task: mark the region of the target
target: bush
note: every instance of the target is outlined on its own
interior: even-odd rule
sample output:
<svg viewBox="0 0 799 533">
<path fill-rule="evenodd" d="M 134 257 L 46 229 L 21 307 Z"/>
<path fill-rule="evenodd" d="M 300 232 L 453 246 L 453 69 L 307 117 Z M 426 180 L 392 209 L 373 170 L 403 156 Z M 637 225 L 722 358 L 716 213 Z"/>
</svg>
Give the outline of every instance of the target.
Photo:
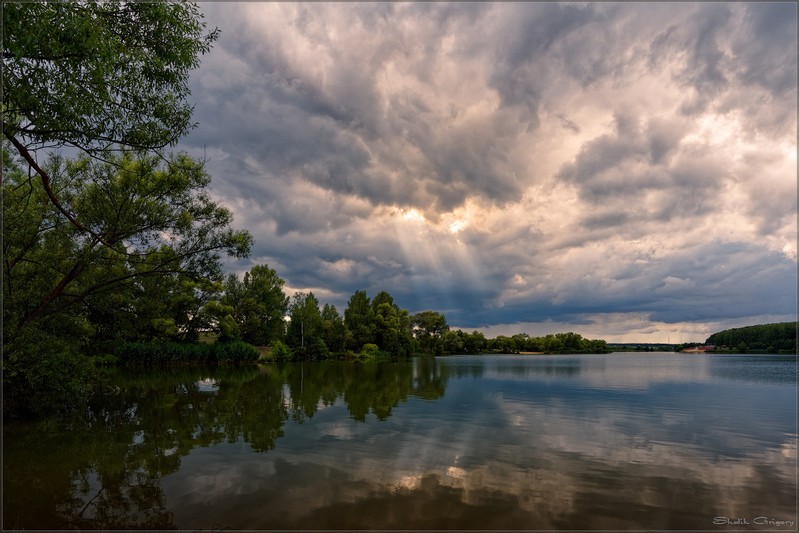
<svg viewBox="0 0 799 533">
<path fill-rule="evenodd" d="M 3 362 L 3 387 L 4 413 L 16 417 L 36 416 L 53 413 L 61 413 L 78 409 L 89 395 L 93 369 L 89 358 L 77 352 L 74 347 L 55 338 L 36 338 L 27 335 L 25 339 L 18 338 L 13 346 L 8 346 Z"/>
<path fill-rule="evenodd" d="M 324 341 L 320 338 L 315 338 L 310 341 L 306 347 L 305 352 L 305 356 L 315 360 L 321 360 L 326 359 L 330 356 L 330 352 Z"/>
<path fill-rule="evenodd" d="M 290 348 L 286 344 L 279 340 L 274 341 L 271 354 L 275 361 L 289 361 L 293 359 L 293 354 Z"/>
<path fill-rule="evenodd" d="M 220 342 L 213 344 L 154 341 L 148 342 L 120 343 L 115 350 L 115 354 L 121 363 L 126 364 L 159 365 L 187 363 L 224 363 L 253 362 L 257 360 L 259 354 L 254 347 L 242 341 Z"/>
<path fill-rule="evenodd" d="M 367 358 L 372 359 L 378 357 L 381 353 L 378 346 L 374 344 L 366 343 L 362 348 L 360 355 L 363 358 Z"/>
<path fill-rule="evenodd" d="M 246 362 L 257 361 L 259 357 L 259 353 L 255 347 L 243 341 L 231 341 L 212 345 L 212 354 L 215 358 L 217 362 Z"/>
<path fill-rule="evenodd" d="M 95 366 L 113 366 L 118 363 L 118 359 L 115 355 L 111 354 L 101 354 L 92 356 L 91 360 Z"/>
</svg>

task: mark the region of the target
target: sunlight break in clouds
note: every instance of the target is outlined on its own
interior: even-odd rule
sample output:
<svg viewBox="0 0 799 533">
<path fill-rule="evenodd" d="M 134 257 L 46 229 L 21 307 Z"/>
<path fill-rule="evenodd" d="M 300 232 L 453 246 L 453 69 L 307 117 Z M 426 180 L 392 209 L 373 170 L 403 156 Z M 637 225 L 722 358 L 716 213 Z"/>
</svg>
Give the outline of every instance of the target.
<svg viewBox="0 0 799 533">
<path fill-rule="evenodd" d="M 238 224 L 251 230 L 257 240 L 250 261 L 230 265 L 231 271 L 245 271 L 257 263 L 269 262 L 294 290 L 313 290 L 342 310 L 354 290 L 389 291 L 404 309 L 444 311 L 452 326 L 534 332 L 549 324 L 608 340 L 702 340 L 717 327 L 796 319 L 797 172 L 796 168 L 797 32 L 795 3 L 595 4 L 517 3 L 208 3 L 200 5 L 209 23 L 222 29 L 221 38 L 191 79 L 198 126 L 181 148 L 209 154 L 216 196 L 234 210 Z"/>
</svg>

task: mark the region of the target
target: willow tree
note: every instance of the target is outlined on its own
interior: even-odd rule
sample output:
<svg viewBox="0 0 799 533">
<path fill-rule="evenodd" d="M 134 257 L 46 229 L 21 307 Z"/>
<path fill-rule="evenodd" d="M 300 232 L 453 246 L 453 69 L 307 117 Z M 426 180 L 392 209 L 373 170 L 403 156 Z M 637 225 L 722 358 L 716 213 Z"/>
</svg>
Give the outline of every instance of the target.
<svg viewBox="0 0 799 533">
<path fill-rule="evenodd" d="M 188 2 L 39 2 L 2 4 L 3 46 L 2 92 L 4 229 L 4 396 L 17 406 L 19 399 L 46 393 L 61 402 L 69 388 L 64 367 L 79 368 L 78 359 L 63 359 L 78 339 L 96 334 L 98 316 L 108 319 L 140 309 L 142 290 L 162 291 L 164 286 L 191 296 L 205 284 L 221 280 L 220 254 L 242 257 L 248 253 L 253 239 L 248 233 L 231 229 L 231 212 L 211 200 L 207 193 L 210 178 L 199 160 L 163 153 L 193 128 L 188 78 L 218 36 L 218 29 L 208 29 L 196 5 Z M 164 329 L 171 330 L 170 317 L 159 317 L 152 308 L 148 315 Z M 64 152 L 84 155 L 70 161 L 59 155 Z M 139 306 L 130 302 L 138 296 Z M 164 283 L 143 283 L 145 279 Z"/>
<path fill-rule="evenodd" d="M 94 157 L 105 158 L 109 151 L 125 148 L 144 151 L 158 150 L 174 144 L 192 128 L 188 80 L 190 71 L 199 65 L 201 55 L 209 51 L 212 43 L 218 36 L 218 29 L 208 30 L 195 4 L 184 2 L 54 2 L 2 3 L 3 35 L 2 116 L 4 137 L 28 164 L 39 179 L 49 200 L 79 230 L 90 233 L 92 229 L 83 223 L 81 214 L 66 207 L 53 189 L 51 176 L 38 162 L 37 152 L 42 149 L 73 147 Z M 102 243 L 106 243 L 103 235 L 93 234 Z"/>
<path fill-rule="evenodd" d="M 30 182 L 23 166 L 4 154 L 6 173 L 3 185 L 3 274 L 4 392 L 26 397 L 35 384 L 52 391 L 39 377 L 50 367 L 64 365 L 64 352 L 87 353 L 88 343 L 102 341 L 109 333 L 122 340 L 140 340 L 149 330 L 174 339 L 197 331 L 204 297 L 215 283 L 222 288 L 221 254 L 242 258 L 248 254 L 253 239 L 248 232 L 232 229 L 232 212 L 212 201 L 206 191 L 210 178 L 200 163 L 182 155 L 170 156 L 165 162 L 158 156 L 139 156 L 125 152 L 104 162 L 83 157 L 73 161 L 53 156 L 43 165 L 64 208 L 80 213 L 87 232 L 73 225 L 49 200 L 42 187 Z"/>
<path fill-rule="evenodd" d="M 69 145 L 94 154 L 105 152 L 112 144 L 147 150 L 158 149 L 173 144 L 193 127 L 191 121 L 192 107 L 187 101 L 189 72 L 199 65 L 201 55 L 207 52 L 219 33 L 218 29 L 208 30 L 196 5 L 188 2 L 53 2 L 3 3 L 3 106 L 4 136 L 24 144 L 24 148 Z"/>
</svg>

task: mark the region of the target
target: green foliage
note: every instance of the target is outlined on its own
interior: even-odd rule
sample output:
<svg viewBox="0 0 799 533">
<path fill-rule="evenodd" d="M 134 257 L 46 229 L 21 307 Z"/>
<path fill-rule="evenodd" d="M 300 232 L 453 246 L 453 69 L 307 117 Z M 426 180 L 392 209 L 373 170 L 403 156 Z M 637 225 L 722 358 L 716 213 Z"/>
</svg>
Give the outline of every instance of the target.
<svg viewBox="0 0 799 533">
<path fill-rule="evenodd" d="M 343 320 L 334 306 L 329 304 L 325 304 L 321 312 L 322 324 L 322 337 L 325 344 L 332 353 L 340 353 L 344 351 L 347 344 L 348 332 Z"/>
<path fill-rule="evenodd" d="M 72 343 L 60 335 L 28 330 L 5 346 L 6 351 L 3 361 L 3 390 L 4 414 L 16 417 L 38 416 L 54 413 L 62 413 L 81 408 L 90 391 L 90 383 L 93 376 L 91 361 L 80 354 Z"/>
<path fill-rule="evenodd" d="M 476 331 L 470 334 L 459 330 L 447 330 L 440 337 L 441 354 L 461 354 L 470 353 L 477 354 L 486 351 L 511 354 L 523 352 L 562 353 L 608 353 L 612 351 L 604 340 L 590 340 L 572 332 L 552 334 L 541 337 L 531 337 L 526 334 L 522 333 L 511 336 L 500 335 L 492 339 L 486 339 L 482 333 Z"/>
<path fill-rule="evenodd" d="M 286 344 L 279 340 L 273 342 L 272 348 L 271 355 L 274 360 L 280 362 L 289 361 L 293 359 L 294 355 L 290 348 Z"/>
<path fill-rule="evenodd" d="M 49 2 L 13 3 L 3 3 L 3 122 L 6 135 L 23 137 L 30 143 L 53 145 L 68 144 L 89 151 L 105 151 L 109 145 L 117 144 L 140 149 L 160 148 L 173 143 L 192 128 L 190 120 L 193 107 L 186 100 L 189 94 L 189 72 L 199 65 L 201 55 L 209 51 L 211 44 L 218 36 L 218 30 L 208 31 L 196 6 L 186 2 L 94 2 L 71 3 Z"/>
<path fill-rule="evenodd" d="M 411 320 L 414 330 L 415 335 L 422 353 L 430 355 L 439 355 L 444 352 L 444 348 L 442 336 L 450 329 L 443 314 L 433 311 L 423 311 L 413 316 Z"/>
<path fill-rule="evenodd" d="M 521 350 L 519 350 L 515 341 L 513 338 L 505 336 L 498 336 L 490 342 L 491 349 L 500 353 L 516 353 Z"/>
<path fill-rule="evenodd" d="M 797 322 L 784 322 L 750 326 L 725 330 L 713 334 L 706 340 L 706 344 L 712 344 L 718 348 L 725 347 L 729 349 L 736 349 L 741 352 L 754 351 L 759 352 L 766 351 L 770 352 L 797 353 Z"/>
<path fill-rule="evenodd" d="M 237 363 L 256 362 L 259 356 L 258 352 L 253 346 L 241 341 L 223 342 L 213 344 L 162 342 L 129 342 L 119 344 L 115 349 L 115 354 L 121 364 L 149 365 L 162 365 L 188 363 Z"/>
<path fill-rule="evenodd" d="M 80 231 L 49 201 L 39 182 L 29 180 L 19 164 L 4 149 L 3 214 L 3 339 L 36 337 L 35 332 L 53 336 L 72 353 L 103 353 L 119 341 L 195 341 L 200 330 L 208 327 L 212 317 L 205 309 L 221 287 L 213 280 L 221 278 L 220 252 L 240 258 L 248 253 L 252 238 L 248 233 L 230 229 L 230 212 L 210 201 L 205 191 L 209 181 L 201 165 L 181 155 L 171 157 L 164 163 L 157 158 L 123 153 L 104 162 L 82 159 L 70 162 L 53 156 L 46 166 L 53 177 L 52 185 L 71 210 L 80 211 L 96 236 Z M 4 345 L 4 357 L 11 357 L 20 343 Z"/>
<path fill-rule="evenodd" d="M 231 229 L 232 213 L 213 202 L 207 192 L 210 180 L 201 163 L 182 154 L 168 156 L 152 152 L 172 144 L 191 129 L 188 76 L 219 33 L 207 30 L 196 5 L 187 2 L 3 3 L 3 88 L 2 92 L 3 154 L 3 331 L 5 343 L 3 347 L 4 381 L 12 400 L 5 406 L 17 412 L 36 411 L 48 401 L 69 405 L 85 383 L 83 354 L 102 353 L 122 341 L 192 341 L 219 318 L 209 306 L 221 282 L 220 253 L 241 258 L 248 254 L 253 238 L 246 232 Z M 87 155 L 70 161 L 50 151 L 68 145 Z M 223 358 L 248 358 L 244 351 L 228 347 L 220 352 Z M 64 366 L 62 383 L 53 383 L 55 370 Z"/>
<path fill-rule="evenodd" d="M 266 265 L 256 265 L 240 279 L 231 273 L 225 281 L 224 294 L 219 303 L 228 307 L 237 324 L 243 339 L 253 344 L 264 346 L 269 345 L 273 340 L 283 338 L 285 331 L 284 317 L 287 313 L 289 301 L 283 291 L 284 282 L 275 271 Z"/>
<path fill-rule="evenodd" d="M 386 291 L 379 291 L 371 301 L 371 305 L 374 313 L 377 313 L 380 306 L 385 304 L 390 307 L 394 307 L 396 308 L 393 297 Z"/>
<path fill-rule="evenodd" d="M 222 342 L 241 340 L 240 328 L 235 320 L 230 314 L 227 314 L 218 321 L 218 328 L 219 332 L 218 336 L 218 340 Z"/>
<path fill-rule="evenodd" d="M 320 303 L 312 293 L 296 293 L 288 306 L 289 319 L 284 336 L 275 334 L 269 340 L 272 345 L 283 338 L 291 355 L 284 353 L 284 358 L 319 360 L 335 356 L 343 357 L 347 353 L 359 354 L 365 344 L 374 344 L 384 353 L 393 357 L 413 355 L 416 345 L 412 332 L 411 318 L 407 310 L 400 309 L 389 293 L 383 291 L 371 302 L 365 291 L 357 291 L 350 300 L 343 319 L 334 306 L 327 304 L 320 310 Z M 245 281 L 241 282 L 234 276 L 229 276 L 224 286 L 224 294 L 216 301 L 210 301 L 206 307 L 209 314 L 216 316 L 216 327 L 221 339 L 227 338 L 222 330 L 232 330 L 233 326 L 228 315 L 234 318 L 242 333 L 242 339 L 249 340 L 243 332 L 247 328 L 263 330 L 266 320 L 261 320 L 253 310 L 259 308 L 269 316 L 269 320 L 275 320 L 280 316 L 279 322 L 282 328 L 287 300 L 282 291 L 283 282 L 272 269 L 264 266 L 251 270 L 252 276 L 245 275 Z M 261 286 L 263 290 L 251 290 L 260 274 L 261 279 L 269 281 Z"/>
<path fill-rule="evenodd" d="M 118 364 L 118 359 L 115 355 L 111 354 L 100 354 L 94 355 L 91 359 L 92 363 L 96 366 L 114 366 Z"/>
<path fill-rule="evenodd" d="M 13 307 L 14 315 L 6 315 L 6 334 L 14 335 L 18 328 L 34 327 L 37 321 L 79 305 L 98 329 L 98 334 L 119 335 L 123 324 L 138 335 L 171 338 L 180 333 L 197 332 L 204 295 L 212 291 L 210 281 L 221 276 L 219 252 L 241 258 L 248 253 L 253 238 L 246 232 L 231 230 L 232 216 L 228 210 L 213 203 L 204 192 L 210 181 L 200 164 L 182 155 L 171 156 L 164 165 L 159 158 L 125 153 L 102 163 L 85 159 L 70 162 L 54 156 L 48 164 L 53 183 L 70 209 L 83 213 L 83 220 L 99 237 L 91 237 L 67 222 L 60 212 L 45 202 L 39 185 L 27 179 L 16 164 L 10 163 L 13 171 L 3 183 L 4 203 L 4 254 L 8 259 L 4 273 L 4 294 L 6 307 Z M 132 324 L 121 315 L 137 316 Z M 139 329 L 143 321 L 150 332 Z"/>
<path fill-rule="evenodd" d="M 362 358 L 373 359 L 377 358 L 381 353 L 379 348 L 376 344 L 366 343 L 362 348 L 360 355 Z"/>
<path fill-rule="evenodd" d="M 216 362 L 225 363 L 256 362 L 259 357 L 258 351 L 251 345 L 242 341 L 233 341 L 229 342 L 221 342 L 211 345 L 212 353 L 212 357 Z"/>
<path fill-rule="evenodd" d="M 370 300 L 365 290 L 357 290 L 350 298 L 344 314 L 344 322 L 351 335 L 348 347 L 356 350 L 368 343 L 374 343 L 374 311 L 370 303 Z"/>
<path fill-rule="evenodd" d="M 343 345 L 350 352 L 357 354 L 368 344 L 374 344 L 383 352 L 393 357 L 407 357 L 412 355 L 416 347 L 412 332 L 412 325 L 410 316 L 407 310 L 401 309 L 394 301 L 392 296 L 387 291 L 380 291 L 372 301 L 364 290 L 358 290 L 351 297 L 345 310 L 343 325 L 344 340 Z M 339 327 L 333 316 L 330 323 L 335 327 Z M 340 335 L 335 335 L 336 340 L 342 339 Z"/>
<path fill-rule="evenodd" d="M 462 339 L 464 353 L 469 354 L 479 354 L 487 347 L 487 341 L 485 337 L 481 332 L 474 331 L 470 334 L 461 332 L 463 336 L 463 341 Z"/>
<path fill-rule="evenodd" d="M 319 307 L 319 303 L 313 293 L 300 293 L 295 294 L 292 300 L 290 320 L 286 336 L 287 342 L 297 358 L 312 359 L 326 358 L 329 351 L 323 340 L 324 331 L 323 326 L 323 321 Z"/>
</svg>

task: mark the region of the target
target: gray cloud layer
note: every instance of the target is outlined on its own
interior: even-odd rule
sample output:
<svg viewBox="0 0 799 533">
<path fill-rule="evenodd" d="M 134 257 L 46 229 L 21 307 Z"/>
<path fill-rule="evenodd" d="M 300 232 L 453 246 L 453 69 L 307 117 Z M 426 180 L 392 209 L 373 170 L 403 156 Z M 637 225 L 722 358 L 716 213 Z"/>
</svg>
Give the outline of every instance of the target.
<svg viewBox="0 0 799 533">
<path fill-rule="evenodd" d="M 257 239 L 253 262 L 270 262 L 294 289 L 311 290 L 340 307 L 355 289 L 388 290 L 409 310 L 438 309 L 459 326 L 552 320 L 580 324 L 604 313 L 637 313 L 659 323 L 733 322 L 759 316 L 796 316 L 796 157 L 797 39 L 795 3 L 726 4 L 384 3 L 346 4 L 201 4 L 209 23 L 222 28 L 222 38 L 192 79 L 198 127 L 183 147 L 206 153 L 218 196 L 235 210 L 238 223 L 252 231 Z"/>
</svg>

